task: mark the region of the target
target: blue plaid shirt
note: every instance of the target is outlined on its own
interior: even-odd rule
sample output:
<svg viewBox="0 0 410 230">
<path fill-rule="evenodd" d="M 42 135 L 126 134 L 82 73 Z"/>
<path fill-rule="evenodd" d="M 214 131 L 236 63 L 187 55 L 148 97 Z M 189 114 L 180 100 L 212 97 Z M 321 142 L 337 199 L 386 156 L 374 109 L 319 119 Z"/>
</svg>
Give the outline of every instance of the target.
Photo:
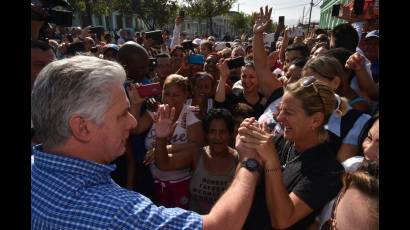
<svg viewBox="0 0 410 230">
<path fill-rule="evenodd" d="M 32 151 L 34 157 L 31 168 L 31 229 L 38 229 L 164 229 L 202 229 L 202 217 L 196 213 L 178 208 L 171 208 L 157 207 L 147 198 L 135 192 L 122 188 L 111 179 L 110 174 L 116 168 L 114 164 L 106 165 L 71 157 L 42 152 L 42 145 L 36 145 Z"/>
</svg>

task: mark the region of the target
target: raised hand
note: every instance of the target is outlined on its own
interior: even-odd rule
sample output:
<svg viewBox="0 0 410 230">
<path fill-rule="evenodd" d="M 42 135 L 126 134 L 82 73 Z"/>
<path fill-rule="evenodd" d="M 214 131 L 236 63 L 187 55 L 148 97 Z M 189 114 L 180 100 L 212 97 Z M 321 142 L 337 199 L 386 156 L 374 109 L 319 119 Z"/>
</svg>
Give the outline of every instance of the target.
<svg viewBox="0 0 410 230">
<path fill-rule="evenodd" d="M 230 74 L 230 69 L 229 69 L 227 64 L 228 60 L 229 59 L 221 59 L 217 65 L 217 67 L 219 70 L 220 74 L 220 78 L 226 80 L 229 78 Z"/>
<path fill-rule="evenodd" d="M 345 67 L 347 68 L 355 71 L 360 70 L 365 68 L 364 56 L 356 52 L 357 53 L 352 54 L 346 62 Z"/>
<path fill-rule="evenodd" d="M 166 138 L 170 136 L 173 132 L 176 126 L 176 122 L 173 122 L 173 121 L 175 114 L 175 107 L 170 108 L 170 106 L 166 104 L 164 105 L 159 105 L 159 106 L 155 119 L 154 118 L 156 136 L 159 138 Z"/>
<path fill-rule="evenodd" d="M 265 12 L 263 11 L 263 7 L 260 8 L 260 15 L 259 13 L 256 19 L 255 24 L 253 28 L 253 32 L 256 33 L 261 33 L 265 32 L 272 22 L 270 18 L 271 18 L 272 8 L 268 9 L 268 6 L 265 6 Z"/>
</svg>

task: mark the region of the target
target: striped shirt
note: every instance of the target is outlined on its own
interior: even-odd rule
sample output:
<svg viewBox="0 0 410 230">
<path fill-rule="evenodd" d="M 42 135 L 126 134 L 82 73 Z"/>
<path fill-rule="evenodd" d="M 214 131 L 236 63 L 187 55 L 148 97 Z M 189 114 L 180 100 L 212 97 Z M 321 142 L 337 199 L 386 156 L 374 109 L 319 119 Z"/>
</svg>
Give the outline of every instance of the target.
<svg viewBox="0 0 410 230">
<path fill-rule="evenodd" d="M 157 207 L 147 198 L 135 192 L 122 188 L 111 179 L 110 174 L 117 167 L 112 164 L 106 165 L 71 157 L 42 152 L 42 145 L 37 145 L 32 148 L 33 159 L 31 169 L 31 229 L 38 229 L 202 229 L 202 218 L 198 213 L 177 208 L 171 208 Z"/>
</svg>

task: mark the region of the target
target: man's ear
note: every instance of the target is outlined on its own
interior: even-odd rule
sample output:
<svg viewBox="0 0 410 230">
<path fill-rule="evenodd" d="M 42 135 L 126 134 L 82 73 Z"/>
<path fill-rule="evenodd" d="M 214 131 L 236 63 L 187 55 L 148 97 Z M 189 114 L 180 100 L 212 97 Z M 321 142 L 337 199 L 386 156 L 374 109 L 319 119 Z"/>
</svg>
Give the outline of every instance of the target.
<svg viewBox="0 0 410 230">
<path fill-rule="evenodd" d="M 90 126 L 89 128 L 90 123 L 82 117 L 78 115 L 74 115 L 70 117 L 69 122 L 69 126 L 71 130 L 73 137 L 74 138 L 79 141 L 82 142 L 86 142 L 90 141 L 91 137 Z"/>
<path fill-rule="evenodd" d="M 315 129 L 321 126 L 322 124 L 323 126 L 324 120 L 324 114 L 321 112 L 317 112 L 312 115 L 312 121 L 311 126 L 312 124 L 312 129 Z"/>
</svg>

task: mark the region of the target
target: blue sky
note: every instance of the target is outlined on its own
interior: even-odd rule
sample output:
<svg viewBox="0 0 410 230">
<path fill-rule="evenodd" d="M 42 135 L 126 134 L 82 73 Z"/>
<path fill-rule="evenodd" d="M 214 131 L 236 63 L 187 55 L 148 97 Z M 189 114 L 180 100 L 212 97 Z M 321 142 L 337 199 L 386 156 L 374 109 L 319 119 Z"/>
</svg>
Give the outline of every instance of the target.
<svg viewBox="0 0 410 230">
<path fill-rule="evenodd" d="M 239 6 L 239 11 L 246 12 L 244 13 L 250 14 L 255 11 L 259 12 L 260 6 L 268 5 L 269 7 L 273 7 L 272 18 L 273 22 L 277 21 L 279 16 L 285 16 L 285 25 L 295 25 L 302 17 L 303 13 L 303 9 L 305 6 L 305 15 L 304 20 L 306 24 L 309 18 L 310 0 L 237 0 L 237 3 L 234 4 L 231 10 L 234 11 L 238 11 L 238 4 Z M 322 4 L 322 0 L 313 0 L 314 6 L 312 12 L 311 21 L 319 21 L 320 17 L 320 5 Z"/>
</svg>

